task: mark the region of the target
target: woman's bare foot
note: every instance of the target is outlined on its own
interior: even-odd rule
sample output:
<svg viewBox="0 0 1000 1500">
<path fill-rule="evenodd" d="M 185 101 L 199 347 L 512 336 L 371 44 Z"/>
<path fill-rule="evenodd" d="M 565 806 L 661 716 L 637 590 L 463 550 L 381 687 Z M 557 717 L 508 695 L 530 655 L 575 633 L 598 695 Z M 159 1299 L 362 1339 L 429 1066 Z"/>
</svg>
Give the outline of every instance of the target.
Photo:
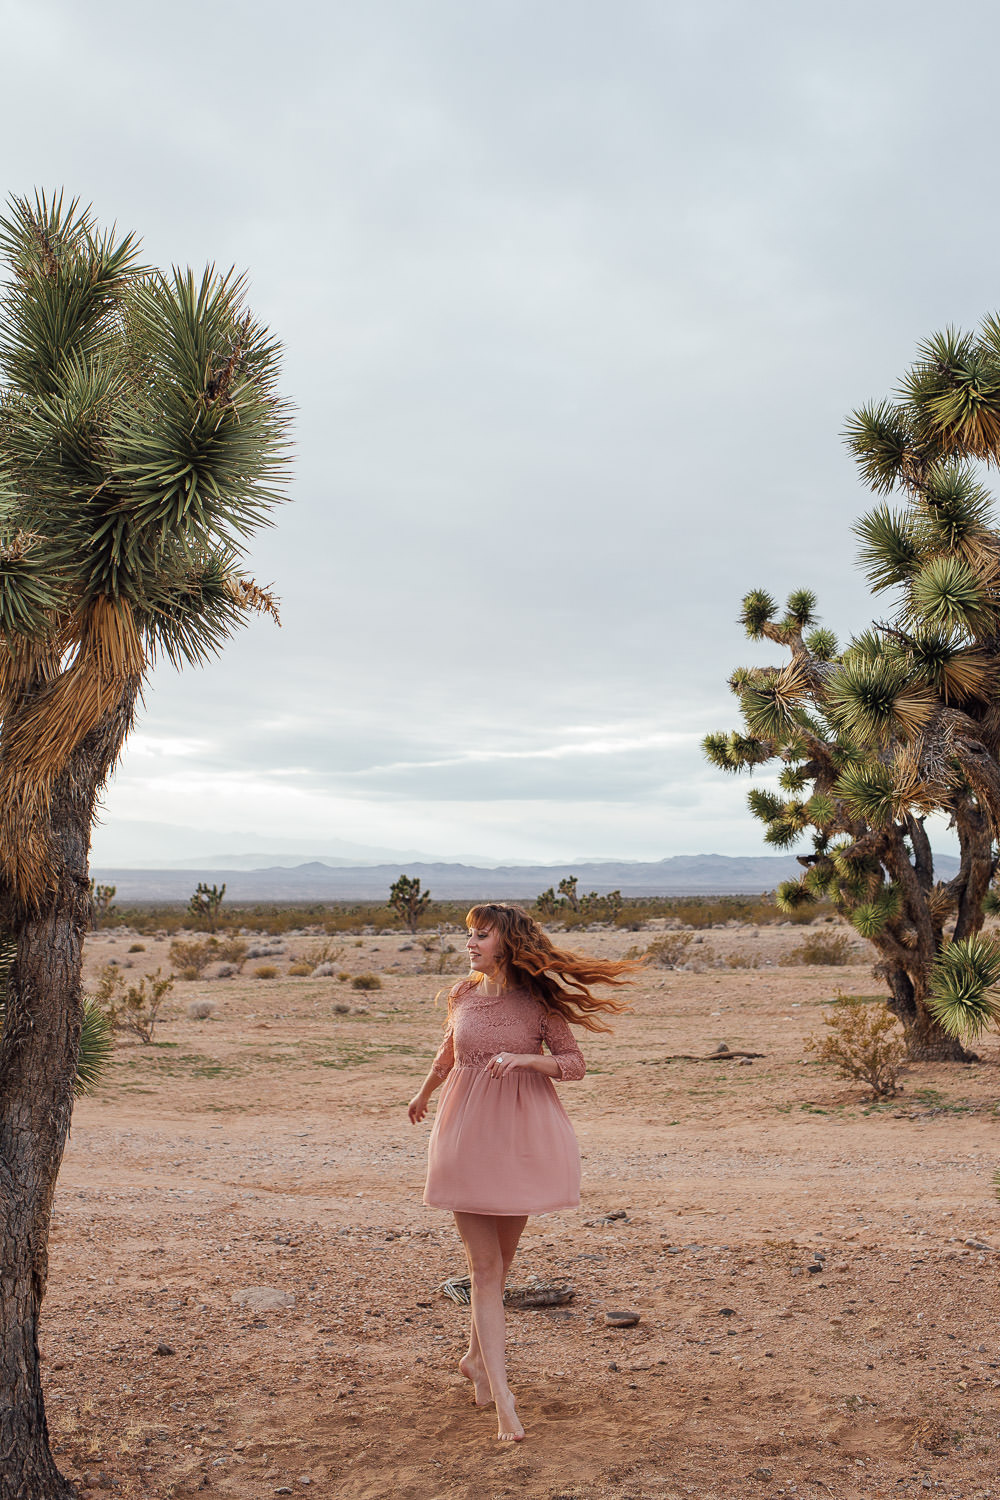
<svg viewBox="0 0 1000 1500">
<path fill-rule="evenodd" d="M 516 1413 L 513 1396 L 508 1392 L 506 1396 L 496 1400 L 496 1406 L 498 1418 L 498 1441 L 519 1442 L 525 1437 L 525 1431 Z"/>
<path fill-rule="evenodd" d="M 459 1369 L 463 1376 L 473 1383 L 475 1392 L 475 1405 L 483 1407 L 493 1404 L 488 1379 L 482 1366 L 475 1363 L 468 1353 L 459 1361 Z"/>
</svg>

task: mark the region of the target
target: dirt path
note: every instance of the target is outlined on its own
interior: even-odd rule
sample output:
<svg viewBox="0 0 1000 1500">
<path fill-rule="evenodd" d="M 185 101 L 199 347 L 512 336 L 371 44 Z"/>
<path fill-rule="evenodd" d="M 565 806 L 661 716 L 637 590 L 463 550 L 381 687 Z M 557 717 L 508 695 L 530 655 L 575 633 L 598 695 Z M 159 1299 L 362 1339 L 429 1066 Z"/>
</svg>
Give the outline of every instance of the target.
<svg viewBox="0 0 1000 1500">
<path fill-rule="evenodd" d="M 1000 1372 L 997 1277 L 1000 1212 L 994 1189 L 1000 1054 L 991 1044 L 976 1067 L 913 1069 L 899 1100 L 877 1109 L 806 1059 L 803 1044 L 835 990 L 871 991 L 867 969 L 777 968 L 772 960 L 802 934 L 767 930 L 707 937 L 758 956 L 761 968 L 650 973 L 614 1038 L 584 1038 L 591 1071 L 562 1090 L 585 1156 L 583 1210 L 531 1221 L 512 1280 L 571 1280 L 576 1294 L 569 1307 L 511 1314 L 511 1368 L 529 1437 L 515 1449 L 497 1447 L 489 1412 L 475 1410 L 456 1371 L 469 1315 L 437 1292 L 441 1280 L 463 1269 L 448 1217 L 420 1206 L 427 1125 L 411 1130 L 404 1112 L 433 1052 L 442 1019 L 431 1000 L 441 979 L 413 972 L 424 956 L 385 936 L 346 953 L 345 967 L 381 972 L 383 989 L 368 996 L 335 979 L 240 978 L 182 985 L 155 1047 L 122 1047 L 102 1094 L 78 1104 L 57 1202 L 43 1345 L 51 1426 L 63 1465 L 92 1496 L 325 1497 L 699 1497 L 999 1496 Z M 767 1054 L 754 1063 L 665 1061 L 672 1052 L 708 1053 L 720 1042 Z M 266 1287 L 295 1300 L 273 1311 L 233 1301 L 240 1291 Z M 91 944 L 90 964 L 126 956 L 129 940 L 101 935 Z M 635 1329 L 606 1328 L 604 1310 L 625 1307 L 642 1314 Z M 187 1001 L 208 995 L 218 1004 L 211 1021 L 185 1019 Z M 592 933 L 579 944 L 606 951 L 636 937 Z M 164 961 L 165 946 L 149 943 L 136 968 Z"/>
</svg>

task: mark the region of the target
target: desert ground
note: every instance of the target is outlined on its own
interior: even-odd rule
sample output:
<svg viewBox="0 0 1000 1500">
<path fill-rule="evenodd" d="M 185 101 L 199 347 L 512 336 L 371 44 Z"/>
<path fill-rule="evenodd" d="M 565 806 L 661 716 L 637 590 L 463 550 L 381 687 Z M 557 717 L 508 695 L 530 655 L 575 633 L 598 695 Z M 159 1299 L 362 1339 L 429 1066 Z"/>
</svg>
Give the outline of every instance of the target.
<svg viewBox="0 0 1000 1500">
<path fill-rule="evenodd" d="M 584 1154 L 582 1210 L 529 1221 L 512 1284 L 571 1284 L 568 1305 L 509 1313 L 511 1375 L 528 1436 L 519 1446 L 497 1444 L 491 1412 L 476 1409 L 458 1372 L 469 1312 L 441 1295 L 440 1283 L 465 1270 L 450 1217 L 420 1205 L 429 1121 L 411 1128 L 405 1110 L 437 1045 L 444 1014 L 434 995 L 462 970 L 462 934 L 450 937 L 456 953 L 428 953 L 400 933 L 336 940 L 338 974 L 377 973 L 383 988 L 359 992 L 347 977 L 289 977 L 288 965 L 319 947 L 310 934 L 290 936 L 262 979 L 252 958 L 235 977 L 177 983 L 152 1046 L 123 1041 L 97 1094 L 79 1100 L 57 1194 L 42 1347 L 51 1432 L 60 1463 L 85 1495 L 262 1499 L 285 1494 L 354 1500 L 512 1497 L 834 1497 L 1000 1497 L 997 1144 L 1000 1048 L 990 1039 L 973 1066 L 920 1065 L 906 1070 L 902 1095 L 876 1107 L 804 1051 L 834 993 L 876 990 L 861 944 L 848 967 L 782 967 L 777 960 L 803 941 L 800 927 L 727 928 L 698 934 L 690 970 L 648 969 L 613 1036 L 583 1036 L 589 1075 L 561 1088 Z M 168 964 L 169 941 L 112 930 L 87 941 L 88 976 L 114 958 L 136 975 Z M 575 946 L 616 955 L 656 934 L 604 931 L 574 934 Z M 721 1042 L 763 1057 L 702 1062 Z M 607 1311 L 638 1312 L 636 1327 L 608 1327 Z M 188 1019 L 189 1003 L 214 1001 L 211 1019 Z"/>
</svg>

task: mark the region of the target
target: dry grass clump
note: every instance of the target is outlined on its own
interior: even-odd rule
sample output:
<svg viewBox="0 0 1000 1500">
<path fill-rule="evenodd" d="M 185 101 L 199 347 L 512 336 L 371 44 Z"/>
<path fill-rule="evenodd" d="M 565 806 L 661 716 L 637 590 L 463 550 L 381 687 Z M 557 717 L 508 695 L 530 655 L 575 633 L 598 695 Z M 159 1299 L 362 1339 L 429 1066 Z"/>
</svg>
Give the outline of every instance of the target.
<svg viewBox="0 0 1000 1500">
<path fill-rule="evenodd" d="M 127 950 L 130 954 L 135 953 L 146 952 L 146 946 L 142 943 L 132 943 Z"/>
<path fill-rule="evenodd" d="M 840 966 L 850 963 L 854 955 L 850 938 L 845 934 L 826 934 L 819 932 L 813 932 L 796 948 L 778 959 L 779 966 L 814 965 Z"/>
<path fill-rule="evenodd" d="M 307 963 L 296 962 L 290 965 L 287 972 L 290 976 L 297 977 L 307 977 L 312 975 L 313 971 L 313 967 Z"/>
<path fill-rule="evenodd" d="M 369 991 L 381 990 L 382 986 L 381 978 L 377 975 L 369 972 L 356 975 L 351 979 L 351 987 L 356 990 Z"/>
<path fill-rule="evenodd" d="M 255 977 L 262 979 L 272 979 L 277 977 L 279 973 L 277 966 L 268 964 L 258 965 L 254 970 Z"/>
<path fill-rule="evenodd" d="M 906 1048 L 899 1022 L 882 1002 L 871 1003 L 866 997 L 837 993 L 832 1013 L 823 1018 L 827 1033 L 807 1039 L 806 1049 L 816 1054 L 817 1061 L 834 1066 L 839 1076 L 867 1083 L 875 1099 L 892 1097 L 898 1092 L 898 1071 L 906 1056 Z"/>
</svg>

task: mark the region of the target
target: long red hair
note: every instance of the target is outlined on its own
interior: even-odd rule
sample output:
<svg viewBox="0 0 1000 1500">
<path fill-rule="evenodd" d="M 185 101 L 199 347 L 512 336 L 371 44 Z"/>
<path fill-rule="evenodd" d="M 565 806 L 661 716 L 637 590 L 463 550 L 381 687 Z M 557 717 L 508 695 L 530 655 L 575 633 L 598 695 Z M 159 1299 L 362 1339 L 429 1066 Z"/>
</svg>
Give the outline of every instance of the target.
<svg viewBox="0 0 1000 1500">
<path fill-rule="evenodd" d="M 548 1009 L 559 1013 L 568 1021 L 591 1031 L 611 1031 L 610 1027 L 597 1018 L 601 1012 L 616 1014 L 628 1009 L 628 1002 L 612 997 L 594 996 L 589 986 L 597 984 L 617 987 L 627 984 L 642 965 L 630 960 L 607 960 L 556 947 L 542 927 L 520 906 L 502 901 L 475 905 L 467 915 L 466 926 L 496 933 L 500 940 L 499 964 L 509 985 L 526 987 Z"/>
</svg>

